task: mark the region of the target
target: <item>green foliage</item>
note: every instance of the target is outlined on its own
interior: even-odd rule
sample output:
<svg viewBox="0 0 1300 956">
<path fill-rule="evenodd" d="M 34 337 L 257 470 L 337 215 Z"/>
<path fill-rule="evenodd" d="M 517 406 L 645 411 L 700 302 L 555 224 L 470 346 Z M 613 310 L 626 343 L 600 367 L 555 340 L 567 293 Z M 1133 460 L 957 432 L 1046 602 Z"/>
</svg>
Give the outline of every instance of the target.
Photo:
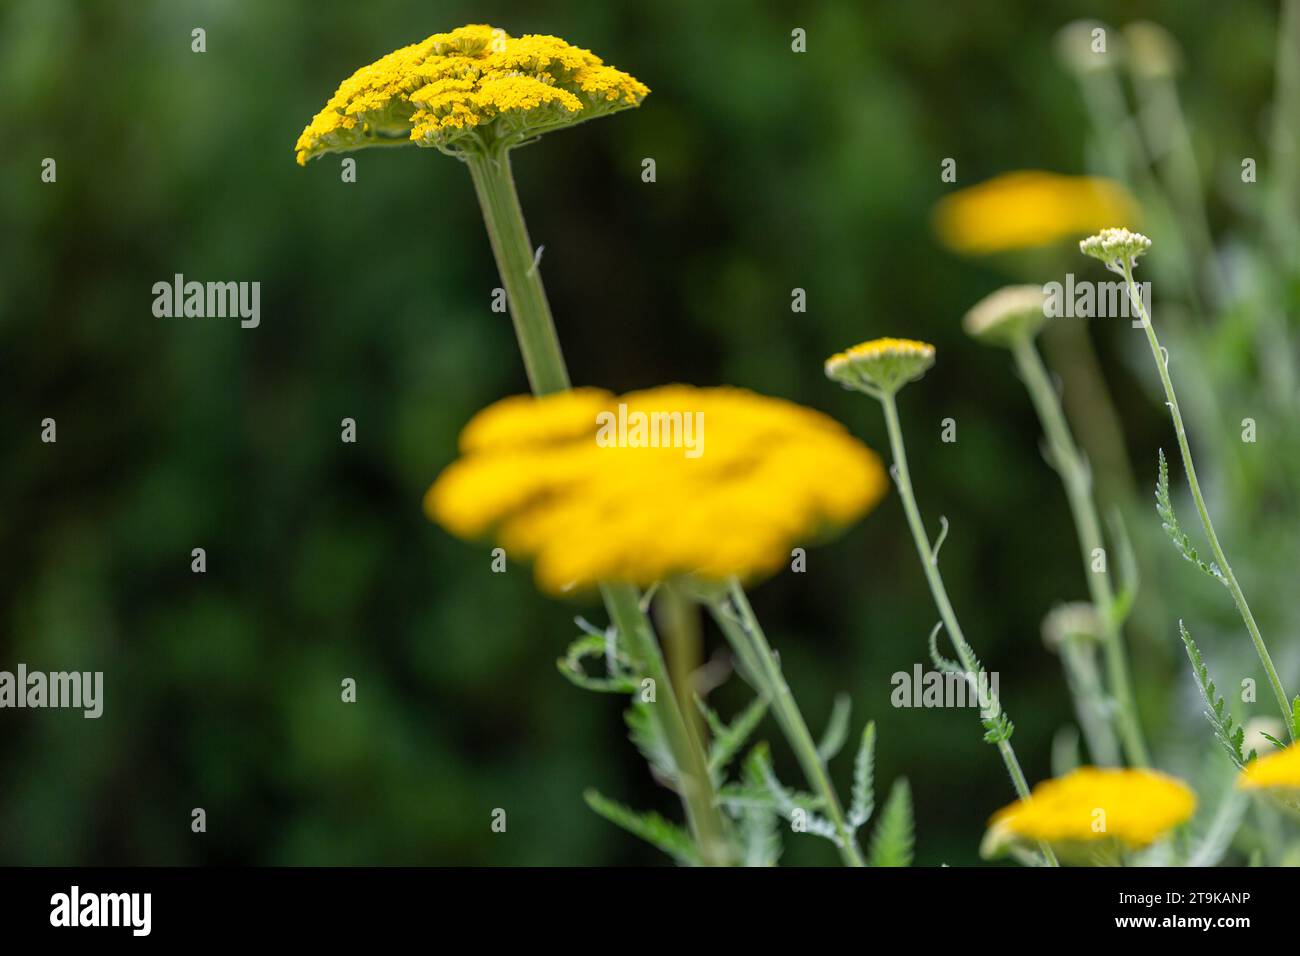
<svg viewBox="0 0 1300 956">
<path fill-rule="evenodd" d="M 601 634 L 587 634 L 573 641 L 568 648 L 565 656 L 557 660 L 557 667 L 562 675 L 577 686 L 587 690 L 605 693 L 633 693 L 637 687 L 636 679 L 626 670 L 626 658 L 609 648 L 610 638 Z M 586 671 L 584 660 L 598 658 L 615 668 L 605 677 L 593 677 Z"/>
<path fill-rule="evenodd" d="M 1226 580 L 1217 565 L 1212 562 L 1207 564 L 1200 556 L 1187 535 L 1178 524 L 1171 502 L 1167 461 L 1161 448 L 1159 452 L 1159 468 L 1156 492 L 1157 512 L 1162 522 L 1162 526 L 1181 555 L 1205 573 L 1226 586 Z"/>
<path fill-rule="evenodd" d="M 894 782 L 872 835 L 868 856 L 869 865 L 877 867 L 909 867 L 913 859 L 914 835 L 913 813 L 909 787 L 906 778 L 899 778 Z"/>
<path fill-rule="evenodd" d="M 712 736 L 709 748 L 708 767 L 716 785 L 721 782 L 722 776 L 728 764 L 745 744 L 766 713 L 768 701 L 761 697 L 756 697 L 729 725 L 723 723 L 716 713 L 698 696 L 696 702 L 706 720 Z"/>
<path fill-rule="evenodd" d="M 847 739 L 851 706 L 851 700 L 847 694 L 839 694 L 835 699 L 827 726 L 817 747 L 817 752 L 823 763 L 828 762 L 839 753 Z"/>
<path fill-rule="evenodd" d="M 854 766 L 854 773 L 848 822 L 855 831 L 869 820 L 874 809 L 874 753 L 876 734 L 875 722 L 871 720 L 864 729 Z"/>
<path fill-rule="evenodd" d="M 1199 649 L 1191 638 L 1181 619 L 1179 629 L 1194 675 L 1197 686 L 1206 707 L 1205 715 L 1212 727 L 1216 738 L 1235 765 L 1240 768 L 1256 755 L 1254 749 L 1248 754 L 1243 754 L 1244 729 L 1235 724 L 1233 717 L 1228 713 L 1224 699 L 1218 695 L 1215 683 L 1210 676 Z"/>
<path fill-rule="evenodd" d="M 782 846 L 779 830 L 779 817 L 770 801 L 767 805 L 751 804 L 745 807 L 739 812 L 738 835 L 741 862 L 747 866 L 775 866 L 781 854 Z M 767 793 L 760 748 L 754 748 L 744 764 L 743 775 L 745 787 L 755 791 Z"/>
<path fill-rule="evenodd" d="M 683 829 L 654 812 L 638 812 L 605 797 L 592 788 L 583 793 L 589 807 L 601 816 L 630 833 L 651 844 L 683 865 L 698 865 L 700 860 L 692 839 Z"/>
<path fill-rule="evenodd" d="M 629 731 L 629 738 L 649 764 L 654 772 L 662 779 L 672 782 L 678 780 L 678 769 L 659 723 L 649 709 L 655 705 L 642 702 L 639 697 L 633 697 L 634 704 L 624 712 L 624 719 Z"/>
</svg>

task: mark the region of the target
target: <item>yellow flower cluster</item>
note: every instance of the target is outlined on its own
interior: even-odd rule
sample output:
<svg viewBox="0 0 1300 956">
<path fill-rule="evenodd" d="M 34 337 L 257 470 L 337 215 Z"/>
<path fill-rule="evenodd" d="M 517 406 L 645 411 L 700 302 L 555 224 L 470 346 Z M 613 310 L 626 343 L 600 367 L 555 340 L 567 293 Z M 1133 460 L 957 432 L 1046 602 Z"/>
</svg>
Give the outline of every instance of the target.
<svg viewBox="0 0 1300 956">
<path fill-rule="evenodd" d="M 598 56 L 551 36 L 532 35 L 516 38 L 488 25 L 469 25 L 397 50 L 360 69 L 344 82 L 298 138 L 296 148 L 298 164 L 326 153 L 408 141 L 452 152 L 514 145 L 536 135 L 640 104 L 650 90 L 636 78 L 604 64 Z"/>
<path fill-rule="evenodd" d="M 846 387 L 869 392 L 893 393 L 904 384 L 919 378 L 935 363 L 935 346 L 920 341 L 895 338 L 879 338 L 856 345 L 825 360 L 824 370 L 827 377 L 839 382 Z"/>
<path fill-rule="evenodd" d="M 1262 789 L 1300 792 L 1300 744 L 1293 743 L 1283 750 L 1261 756 L 1247 764 L 1240 775 L 1238 785 L 1244 789 Z"/>
<path fill-rule="evenodd" d="M 955 252 L 968 255 L 981 255 L 1035 247 L 1097 231 L 1115 221 L 1130 221 L 1137 218 L 1137 203 L 1120 184 L 1103 178 L 1061 175 L 1042 171 L 1025 170 L 1007 173 L 944 197 L 935 207 L 934 221 L 940 240 Z"/>
<path fill-rule="evenodd" d="M 538 587 L 553 594 L 615 580 L 646 586 L 673 575 L 690 574 L 705 580 L 753 579 L 774 573 L 789 558 L 791 546 L 851 523 L 875 505 L 886 491 L 887 479 L 878 457 L 835 421 L 811 409 L 739 389 L 673 385 L 618 396 L 596 389 L 503 399 L 478 413 L 461 433 L 461 457 L 441 474 L 425 496 L 425 513 L 460 538 L 478 539 L 491 535 L 510 555 L 534 561 Z"/>
<path fill-rule="evenodd" d="M 1000 810 L 991 818 L 988 843 L 995 847 L 1009 842 L 1041 840 L 1059 846 L 1092 845 L 1111 839 L 1130 849 L 1144 848 L 1191 817 L 1197 803 L 1194 793 L 1182 781 L 1151 770 L 1083 767 L 1063 776 L 1036 785 L 1030 796 Z"/>
</svg>

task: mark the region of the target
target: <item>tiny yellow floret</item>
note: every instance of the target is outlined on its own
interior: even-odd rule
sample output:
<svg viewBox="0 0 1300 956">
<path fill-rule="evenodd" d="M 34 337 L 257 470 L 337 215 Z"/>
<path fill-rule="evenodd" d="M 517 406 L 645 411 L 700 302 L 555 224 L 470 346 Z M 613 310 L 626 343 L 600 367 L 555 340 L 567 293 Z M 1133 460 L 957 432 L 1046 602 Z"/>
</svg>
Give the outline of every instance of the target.
<svg viewBox="0 0 1300 956">
<path fill-rule="evenodd" d="M 345 81 L 300 136 L 295 147 L 299 164 L 326 153 L 408 142 L 454 154 L 513 147 L 540 134 L 639 105 L 650 90 L 638 80 L 605 64 L 597 55 L 552 36 L 532 35 L 517 38 L 489 25 L 468 25 L 397 50 L 360 69 Z"/>
</svg>

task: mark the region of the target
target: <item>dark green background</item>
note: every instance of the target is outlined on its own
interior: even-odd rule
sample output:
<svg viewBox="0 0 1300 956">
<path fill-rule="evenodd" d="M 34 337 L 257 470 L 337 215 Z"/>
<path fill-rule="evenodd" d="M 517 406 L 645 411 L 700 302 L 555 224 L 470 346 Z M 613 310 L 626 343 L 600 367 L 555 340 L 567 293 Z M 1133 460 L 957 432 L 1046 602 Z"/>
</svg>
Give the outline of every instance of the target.
<svg viewBox="0 0 1300 956">
<path fill-rule="evenodd" d="M 1240 228 L 1235 200 L 1218 189 L 1260 145 L 1272 83 L 1275 14 L 1272 3 L 786 3 L 72 2 L 8 0 L 0 10 L 0 242 L 0 668 L 104 670 L 105 715 L 0 710 L 0 863 L 585 864 L 660 862 L 660 857 L 587 811 L 582 789 L 677 814 L 625 737 L 618 700 L 579 692 L 554 671 L 578 612 L 604 622 L 602 610 L 539 597 L 524 566 L 492 575 L 486 554 L 425 521 L 419 503 L 474 410 L 527 387 L 508 321 L 488 308 L 497 277 L 466 170 L 444 155 L 416 148 L 357 153 L 358 183 L 341 183 L 338 156 L 296 167 L 293 140 L 345 75 L 393 48 L 470 21 L 561 36 L 637 76 L 653 89 L 643 108 L 545 138 L 514 155 L 518 185 L 574 380 L 621 390 L 673 381 L 738 384 L 826 410 L 879 450 L 885 437 L 877 406 L 824 380 L 822 358 L 860 339 L 893 334 L 936 342 L 939 365 L 900 399 L 920 502 L 930 524 L 951 520 L 942 566 L 969 638 L 1000 682 L 1029 778 L 1048 775 L 1050 738 L 1072 714 L 1057 662 L 1039 640 L 1039 620 L 1054 603 L 1086 593 L 1060 484 L 1039 455 L 1037 422 L 1005 355 L 968 342 L 958 325 L 965 308 L 1006 280 L 998 265 L 958 259 L 935 243 L 929 220 L 943 157 L 957 158 L 959 186 L 1017 167 L 1085 172 L 1087 124 L 1076 86 L 1054 55 L 1053 34 L 1074 16 L 1157 19 L 1176 34 L 1192 67 L 1182 83 L 1219 229 Z M 855 732 L 869 715 L 880 723 L 878 780 L 908 774 L 917 802 L 919 864 L 974 863 L 985 818 L 1012 794 L 971 712 L 892 710 L 889 675 L 919 662 L 936 617 L 895 495 L 858 525 L 752 595 L 811 723 L 820 727 L 838 690 L 853 695 Z M 1133 639 L 1148 730 L 1173 770 L 1210 747 L 1173 628 L 1183 614 L 1232 685 L 1253 661 L 1229 601 L 1161 544 L 1153 512 L 1133 534 L 1152 556 L 1168 611 L 1161 627 Z M 1219 528 L 1289 681 L 1295 685 L 1294 566 L 1278 557 L 1294 531 L 1292 500 L 1260 502 L 1254 525 L 1224 517 Z M 1172 436 L 1140 333 L 1104 323 L 1093 328 L 1144 490 Z M 195 279 L 262 282 L 262 327 L 243 331 L 235 320 L 154 318 L 151 286 L 179 272 Z M 1183 384 L 1221 389 L 1228 437 L 1249 408 L 1250 350 L 1237 341 L 1219 381 Z M 790 836 L 785 861 L 834 863 L 828 843 Z M 774 724 L 763 725 L 788 783 L 798 772 Z M 714 701 L 728 714 L 747 699 L 735 680 Z M 340 704 L 340 679 L 357 678 L 359 702 Z M 339 442 L 341 418 L 357 419 L 358 444 Z M 192 547 L 207 548 L 207 574 L 189 572 Z M 42 158 L 58 160 L 58 184 L 40 183 Z M 38 440 L 43 417 L 57 419 L 58 444 Z M 192 807 L 207 809 L 208 833 L 190 833 Z M 808 30 L 808 53 L 790 52 L 791 28 Z M 807 289 L 808 313 L 790 313 L 793 287 Z M 939 441 L 942 418 L 957 419 L 958 443 Z M 508 810 L 508 833 L 489 832 L 494 807 Z M 202 26 L 208 52 L 190 52 L 190 29 Z M 642 158 L 657 160 L 657 183 L 640 181 Z M 847 790 L 851 753 L 832 768 Z"/>
</svg>

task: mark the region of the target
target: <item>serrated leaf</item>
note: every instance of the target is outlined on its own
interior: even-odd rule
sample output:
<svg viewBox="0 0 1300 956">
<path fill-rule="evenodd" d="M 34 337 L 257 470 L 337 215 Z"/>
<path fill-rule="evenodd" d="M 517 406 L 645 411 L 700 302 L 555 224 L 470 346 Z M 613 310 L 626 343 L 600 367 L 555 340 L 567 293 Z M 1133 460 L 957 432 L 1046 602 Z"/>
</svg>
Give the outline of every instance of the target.
<svg viewBox="0 0 1300 956">
<path fill-rule="evenodd" d="M 1238 769 L 1255 756 L 1254 751 L 1247 755 L 1243 754 L 1244 729 L 1236 726 L 1232 716 L 1227 712 L 1225 701 L 1218 694 L 1199 649 L 1180 619 L 1179 632 L 1194 672 L 1194 678 L 1206 709 L 1205 714 L 1213 729 L 1215 736 Z"/>
<path fill-rule="evenodd" d="M 743 746 L 761 721 L 767 710 L 767 700 L 758 696 L 729 724 L 724 724 L 716 713 L 697 697 L 697 703 L 709 727 L 712 737 L 709 748 L 708 768 L 716 783 L 717 778 Z"/>
<path fill-rule="evenodd" d="M 699 854 L 690 837 L 682 828 L 654 812 L 638 812 L 605 797 L 592 788 L 584 792 L 584 798 L 590 808 L 602 817 L 659 849 L 682 865 L 700 865 Z"/>
<path fill-rule="evenodd" d="M 557 660 L 557 667 L 562 675 L 575 685 L 588 690 L 605 693 L 633 693 L 637 687 L 635 679 L 621 672 L 612 673 L 603 678 L 590 675 L 584 667 L 584 661 L 593 658 L 600 658 L 609 664 L 607 641 L 603 635 L 587 634 L 577 639 L 570 644 L 564 657 Z"/>
<path fill-rule="evenodd" d="M 780 783 L 771 764 L 769 752 L 766 744 L 758 744 L 751 751 L 750 760 L 754 761 L 754 768 L 772 797 L 776 812 L 793 824 L 802 822 L 802 828 L 795 831 L 808 833 L 828 839 L 838 845 L 839 841 L 834 825 L 828 820 L 812 812 L 810 806 L 798 804 L 794 794 Z"/>
<path fill-rule="evenodd" d="M 1226 579 L 1216 564 L 1203 561 L 1187 535 L 1178 524 L 1172 505 L 1169 486 L 1168 465 L 1162 449 L 1159 449 L 1159 471 L 1156 492 L 1157 512 L 1162 522 L 1162 526 L 1181 555 L 1196 566 L 1203 572 L 1226 586 Z"/>
<path fill-rule="evenodd" d="M 678 779 L 678 770 L 670 748 L 655 715 L 650 709 L 653 705 L 638 701 L 623 713 L 625 722 L 629 729 L 629 738 L 649 764 L 658 777 L 674 785 Z"/>
<path fill-rule="evenodd" d="M 759 762 L 754 759 L 745 761 L 741 774 L 746 788 L 764 794 L 767 799 L 767 804 L 751 803 L 740 811 L 737 831 L 741 847 L 741 864 L 752 867 L 775 866 L 782 851 L 779 817 L 763 779 L 762 769 Z"/>
<path fill-rule="evenodd" d="M 895 780 L 873 832 L 868 854 L 868 865 L 878 867 L 910 867 L 913 858 L 914 836 L 913 818 L 909 785 L 905 777 Z"/>
<path fill-rule="evenodd" d="M 729 811 L 739 812 L 750 808 L 762 808 L 774 812 L 780 812 L 777 802 L 762 780 L 757 783 L 724 784 L 718 791 L 718 803 Z M 797 806 L 813 810 L 825 809 L 825 801 L 816 795 L 803 791 L 786 789 L 791 801 Z"/>
<path fill-rule="evenodd" d="M 958 663 L 943 656 L 939 651 L 937 645 L 937 637 L 943 626 L 942 622 L 938 622 L 932 630 L 929 636 L 929 651 L 932 662 L 937 670 L 947 673 L 961 673 L 962 669 Z"/>
<path fill-rule="evenodd" d="M 851 700 L 847 694 L 840 694 L 835 698 L 827 726 L 817 747 L 817 752 L 823 763 L 828 762 L 839 753 L 847 739 L 851 706 Z"/>
<path fill-rule="evenodd" d="M 848 821 L 850 828 L 855 831 L 869 820 L 874 810 L 874 755 L 876 732 L 874 720 L 865 726 L 855 760 L 850 809 Z"/>
</svg>

